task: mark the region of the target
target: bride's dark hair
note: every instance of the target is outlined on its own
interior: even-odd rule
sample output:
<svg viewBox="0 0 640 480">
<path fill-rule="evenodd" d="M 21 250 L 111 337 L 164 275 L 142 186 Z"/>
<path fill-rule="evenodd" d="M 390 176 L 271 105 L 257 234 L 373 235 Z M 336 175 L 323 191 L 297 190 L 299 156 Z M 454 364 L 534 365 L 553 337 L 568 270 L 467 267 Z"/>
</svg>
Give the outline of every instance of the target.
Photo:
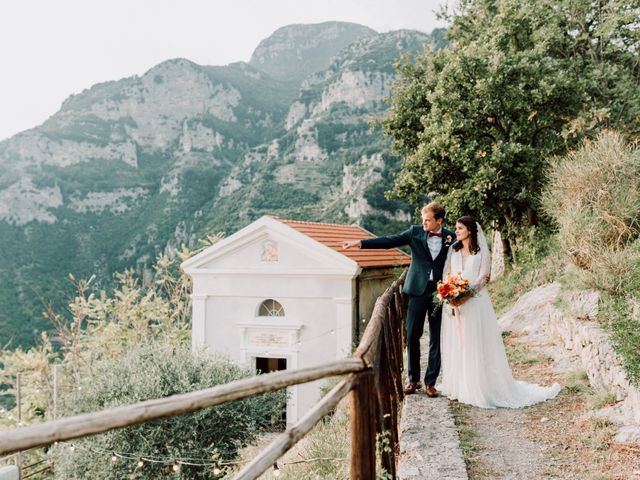
<svg viewBox="0 0 640 480">
<path fill-rule="evenodd" d="M 477 234 L 478 234 L 477 224 L 474 218 L 470 216 L 462 216 L 456 220 L 456 223 L 461 223 L 468 229 L 470 233 L 470 237 L 469 248 L 472 254 L 477 254 L 480 250 Z M 453 250 L 458 251 L 463 248 L 463 243 L 460 241 L 458 241 L 453 244 Z"/>
</svg>

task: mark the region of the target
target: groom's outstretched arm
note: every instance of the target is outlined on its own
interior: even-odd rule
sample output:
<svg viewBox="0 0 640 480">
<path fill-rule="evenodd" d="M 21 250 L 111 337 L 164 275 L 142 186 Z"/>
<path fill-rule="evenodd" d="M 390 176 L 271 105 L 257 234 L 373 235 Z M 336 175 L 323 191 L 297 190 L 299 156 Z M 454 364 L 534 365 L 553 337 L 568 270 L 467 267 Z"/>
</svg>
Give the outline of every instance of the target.
<svg viewBox="0 0 640 480">
<path fill-rule="evenodd" d="M 343 242 L 343 248 L 346 249 L 356 247 L 366 249 L 386 249 L 409 245 L 411 238 L 411 227 L 405 231 L 399 234 L 379 237 L 368 239 L 358 240 Z"/>
</svg>

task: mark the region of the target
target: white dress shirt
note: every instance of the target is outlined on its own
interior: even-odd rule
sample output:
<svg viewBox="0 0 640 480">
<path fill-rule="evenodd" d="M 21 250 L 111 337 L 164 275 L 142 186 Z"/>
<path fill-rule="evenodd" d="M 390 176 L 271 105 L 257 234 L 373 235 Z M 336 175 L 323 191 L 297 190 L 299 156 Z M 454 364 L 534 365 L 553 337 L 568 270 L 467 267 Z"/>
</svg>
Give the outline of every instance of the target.
<svg viewBox="0 0 640 480">
<path fill-rule="evenodd" d="M 438 256 L 442 248 L 442 238 L 434 235 L 429 235 L 429 232 L 427 232 L 427 244 L 433 260 Z M 433 281 L 433 269 L 430 273 L 429 281 Z M 442 234 L 442 228 L 435 233 L 439 233 Z"/>
</svg>

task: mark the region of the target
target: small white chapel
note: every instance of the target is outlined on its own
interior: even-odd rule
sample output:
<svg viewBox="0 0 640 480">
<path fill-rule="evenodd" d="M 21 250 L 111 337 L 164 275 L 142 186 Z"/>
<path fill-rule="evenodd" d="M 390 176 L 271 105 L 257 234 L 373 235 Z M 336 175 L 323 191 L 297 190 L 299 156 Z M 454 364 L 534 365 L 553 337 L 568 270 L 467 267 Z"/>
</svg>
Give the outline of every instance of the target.
<svg viewBox="0 0 640 480">
<path fill-rule="evenodd" d="M 285 220 L 270 216 L 264 216 L 184 262 L 181 267 L 193 280 L 192 309 L 192 350 L 223 355 L 260 373 L 313 366 L 349 356 L 369 321 L 376 299 L 394 279 L 399 269 L 410 264 L 410 256 L 397 249 L 386 250 L 342 249 L 342 241 L 374 237 L 371 233 L 357 226 Z M 289 387 L 286 414 L 287 424 L 293 424 L 319 400 L 323 380 Z"/>
</svg>

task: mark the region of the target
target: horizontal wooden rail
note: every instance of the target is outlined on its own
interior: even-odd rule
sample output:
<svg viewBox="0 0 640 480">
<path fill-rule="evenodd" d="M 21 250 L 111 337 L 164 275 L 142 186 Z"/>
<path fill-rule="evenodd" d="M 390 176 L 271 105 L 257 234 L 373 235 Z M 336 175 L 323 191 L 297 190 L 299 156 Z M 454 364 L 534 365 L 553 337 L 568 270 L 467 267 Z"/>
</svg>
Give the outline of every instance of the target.
<svg viewBox="0 0 640 480">
<path fill-rule="evenodd" d="M 10 454 L 36 447 L 48 445 L 57 441 L 64 441 L 164 418 L 192 412 L 206 408 L 295 385 L 333 376 L 360 372 L 368 368 L 360 358 L 348 358 L 313 367 L 275 372 L 236 381 L 203 390 L 140 402 L 136 404 L 118 407 L 96 412 L 63 418 L 35 425 L 0 432 L 0 455 Z"/>
<path fill-rule="evenodd" d="M 232 480 L 252 480 L 257 478 L 268 469 L 285 453 L 306 435 L 323 417 L 334 409 L 337 405 L 350 391 L 355 381 L 357 374 L 352 374 L 337 385 L 310 411 L 293 426 L 280 435 L 273 441 L 256 457 L 239 472 Z"/>
</svg>

